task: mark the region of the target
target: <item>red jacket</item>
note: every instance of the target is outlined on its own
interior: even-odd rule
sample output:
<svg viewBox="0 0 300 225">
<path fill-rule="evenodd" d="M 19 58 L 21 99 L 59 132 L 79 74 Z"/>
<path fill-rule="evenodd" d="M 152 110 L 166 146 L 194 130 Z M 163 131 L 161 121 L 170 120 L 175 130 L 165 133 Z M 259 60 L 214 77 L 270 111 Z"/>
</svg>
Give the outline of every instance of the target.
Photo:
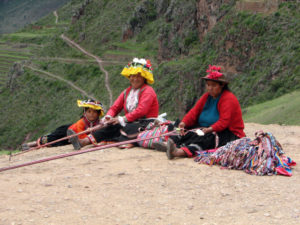
<svg viewBox="0 0 300 225">
<path fill-rule="evenodd" d="M 244 123 L 242 117 L 242 113 L 240 105 L 237 99 L 233 93 L 225 89 L 222 94 L 218 103 L 217 107 L 219 114 L 219 120 L 212 125 L 211 126 L 214 131 L 218 132 L 222 131 L 227 128 L 237 136 L 240 138 L 245 137 L 244 128 Z M 195 106 L 185 115 L 182 121 L 185 123 L 186 127 L 190 127 L 195 125 L 198 123 L 198 119 L 203 109 L 209 95 L 208 93 L 205 93 L 197 102 Z"/>
<path fill-rule="evenodd" d="M 144 84 L 140 89 L 139 96 L 138 105 L 135 110 L 129 113 L 127 110 L 126 105 L 126 100 L 130 91 L 132 87 L 131 86 L 121 93 L 114 103 L 110 108 L 107 113 L 107 115 L 114 117 L 117 115 L 124 109 L 126 119 L 128 122 L 132 122 L 142 118 L 156 118 L 158 115 L 159 110 L 159 106 L 156 93 L 152 87 L 146 84 Z"/>
</svg>

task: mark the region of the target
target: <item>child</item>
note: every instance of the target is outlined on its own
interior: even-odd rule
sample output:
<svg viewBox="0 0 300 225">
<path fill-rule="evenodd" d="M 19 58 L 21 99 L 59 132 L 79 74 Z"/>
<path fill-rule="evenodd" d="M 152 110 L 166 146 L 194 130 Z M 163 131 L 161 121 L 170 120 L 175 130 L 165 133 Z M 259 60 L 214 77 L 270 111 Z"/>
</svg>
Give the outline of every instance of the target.
<svg viewBox="0 0 300 225">
<path fill-rule="evenodd" d="M 72 134 L 78 133 L 95 126 L 100 123 L 100 119 L 98 119 L 104 115 L 103 105 L 100 102 L 89 99 L 90 100 L 77 100 L 77 104 L 79 107 L 83 107 L 83 115 L 80 120 L 73 124 L 69 124 L 58 127 L 55 131 L 49 134 L 40 137 L 37 141 L 26 143 L 22 145 L 22 150 L 27 150 L 31 147 L 35 147 L 63 138 Z M 70 142 L 66 139 L 47 146 L 49 147 L 53 147 L 66 145 L 73 141 L 71 137 Z M 87 138 L 88 133 L 82 134 L 78 136 L 79 140 Z M 81 147 L 74 143 L 75 147 L 76 145 L 78 150 Z"/>
</svg>

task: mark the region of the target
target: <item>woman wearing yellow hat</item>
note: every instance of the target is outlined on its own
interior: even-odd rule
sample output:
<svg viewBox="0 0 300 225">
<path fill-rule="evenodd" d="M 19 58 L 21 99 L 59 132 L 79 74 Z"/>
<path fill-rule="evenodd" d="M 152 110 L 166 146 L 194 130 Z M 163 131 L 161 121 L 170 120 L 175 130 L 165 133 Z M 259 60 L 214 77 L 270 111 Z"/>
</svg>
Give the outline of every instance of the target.
<svg viewBox="0 0 300 225">
<path fill-rule="evenodd" d="M 150 60 L 134 58 L 132 62 L 125 66 L 121 73 L 125 77 L 129 80 L 130 86 L 122 92 L 110 108 L 102 121 L 109 126 L 102 129 L 97 130 L 87 137 L 89 142 L 95 144 L 104 141 L 123 141 L 135 138 L 138 132 L 145 127 L 156 118 L 157 118 L 159 110 L 159 105 L 156 93 L 153 88 L 149 85 L 154 83 L 152 68 Z M 124 116 L 118 116 L 121 111 L 124 111 Z M 82 142 L 82 146 L 86 144 Z"/>
</svg>

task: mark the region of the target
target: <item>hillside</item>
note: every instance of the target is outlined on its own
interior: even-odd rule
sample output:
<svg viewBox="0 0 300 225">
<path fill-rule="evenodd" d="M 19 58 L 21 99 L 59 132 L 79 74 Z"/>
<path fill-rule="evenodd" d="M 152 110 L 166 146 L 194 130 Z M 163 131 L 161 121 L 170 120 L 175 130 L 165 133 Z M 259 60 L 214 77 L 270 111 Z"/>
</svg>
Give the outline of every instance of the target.
<svg viewBox="0 0 300 225">
<path fill-rule="evenodd" d="M 250 11 L 243 11 L 243 5 L 250 1 L 241 1 L 227 0 L 222 2 L 214 0 L 163 1 L 159 0 L 137 1 L 72 0 L 57 11 L 58 21 L 53 13 L 15 33 L 2 36 L 0 42 L 1 72 L 2 82 L 0 101 L 0 114 L 5 122 L 0 125 L 0 148 L 5 149 L 15 148 L 25 140 L 32 140 L 42 134 L 49 132 L 58 126 L 79 119 L 80 111 L 75 104 L 77 98 L 87 98 L 82 93 L 72 88 L 64 82 L 48 76 L 48 72 L 71 82 L 75 85 L 103 102 L 107 109 L 110 105 L 109 94 L 105 86 L 105 75 L 91 57 L 85 55 L 77 49 L 70 46 L 60 37 L 62 33 L 105 62 L 104 66 L 109 75 L 109 84 L 112 90 L 113 100 L 129 84 L 119 74 L 124 65 L 134 57 L 148 57 L 153 63 L 155 79 L 154 89 L 157 91 L 162 112 L 167 112 L 170 119 L 180 118 L 195 102 L 204 90 L 200 77 L 204 76 L 208 64 L 217 64 L 223 66 L 228 73 L 231 81 L 230 87 L 238 97 L 244 110 L 249 106 L 264 102 L 300 89 L 299 45 L 300 35 L 299 3 L 292 1 L 279 3 L 269 10 L 267 4 L 259 6 L 267 10 L 257 12 L 255 7 Z M 26 58 L 12 60 L 2 66 L 12 48 L 20 52 L 20 56 Z M 14 65 L 15 60 L 19 63 Z M 296 119 L 295 124 L 300 122 Z M 266 1 L 271 3 L 276 1 Z"/>
<path fill-rule="evenodd" d="M 22 28 L 26 25 L 35 22 L 46 15 L 59 8 L 63 5 L 70 0 L 0 0 L 0 34 L 8 33 L 12 33 Z"/>
</svg>

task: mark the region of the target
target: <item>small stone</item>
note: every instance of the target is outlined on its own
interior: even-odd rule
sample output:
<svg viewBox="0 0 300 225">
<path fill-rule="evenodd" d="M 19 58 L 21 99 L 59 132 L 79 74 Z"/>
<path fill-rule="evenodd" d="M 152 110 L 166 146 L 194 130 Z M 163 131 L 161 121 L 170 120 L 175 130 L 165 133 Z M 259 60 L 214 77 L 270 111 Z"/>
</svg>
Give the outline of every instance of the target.
<svg viewBox="0 0 300 225">
<path fill-rule="evenodd" d="M 255 209 L 252 209 L 248 211 L 248 214 L 257 213 L 259 211 Z"/>
<path fill-rule="evenodd" d="M 187 209 L 191 210 L 195 207 L 192 205 L 187 207 L 189 208 Z"/>
</svg>

